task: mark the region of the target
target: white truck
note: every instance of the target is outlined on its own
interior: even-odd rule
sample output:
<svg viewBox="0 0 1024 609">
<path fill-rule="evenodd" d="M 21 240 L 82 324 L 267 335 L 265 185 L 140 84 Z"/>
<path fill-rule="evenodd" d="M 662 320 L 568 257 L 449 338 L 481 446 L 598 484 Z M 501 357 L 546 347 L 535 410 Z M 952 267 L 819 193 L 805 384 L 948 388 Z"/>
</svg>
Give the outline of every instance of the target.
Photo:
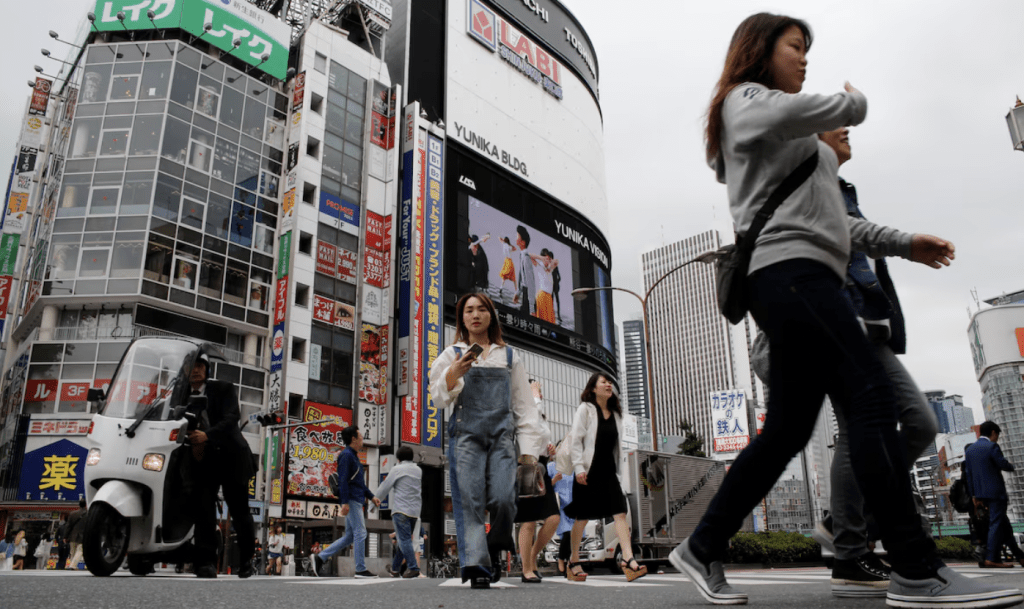
<svg viewBox="0 0 1024 609">
<path fill-rule="evenodd" d="M 714 459 L 633 449 L 624 456 L 629 490 L 627 495 L 633 552 L 639 561 L 654 565 L 666 562 L 669 552 L 693 531 L 724 478 L 726 471 L 725 464 Z M 588 522 L 581 545 L 580 558 L 585 569 L 597 566 L 606 566 L 616 571 L 621 557 L 621 547 L 612 519 Z M 557 558 L 558 542 L 553 540 L 545 549 L 544 558 L 553 565 Z"/>
</svg>

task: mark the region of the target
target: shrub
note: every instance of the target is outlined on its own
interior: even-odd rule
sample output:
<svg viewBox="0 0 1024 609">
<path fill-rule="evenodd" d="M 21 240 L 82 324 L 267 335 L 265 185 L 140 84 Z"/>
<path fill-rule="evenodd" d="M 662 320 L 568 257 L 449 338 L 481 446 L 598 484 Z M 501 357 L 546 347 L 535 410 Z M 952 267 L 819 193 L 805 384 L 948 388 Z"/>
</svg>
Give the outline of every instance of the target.
<svg viewBox="0 0 1024 609">
<path fill-rule="evenodd" d="M 975 559 L 974 549 L 970 542 L 964 539 L 957 537 L 947 536 L 935 538 L 935 541 L 938 553 L 941 558 L 951 558 L 971 560 Z"/>
<path fill-rule="evenodd" d="M 727 562 L 736 563 L 756 563 L 775 564 L 799 562 L 813 562 L 821 560 L 820 547 L 813 539 L 796 532 L 776 532 L 748 533 L 741 532 L 732 537 Z"/>
</svg>

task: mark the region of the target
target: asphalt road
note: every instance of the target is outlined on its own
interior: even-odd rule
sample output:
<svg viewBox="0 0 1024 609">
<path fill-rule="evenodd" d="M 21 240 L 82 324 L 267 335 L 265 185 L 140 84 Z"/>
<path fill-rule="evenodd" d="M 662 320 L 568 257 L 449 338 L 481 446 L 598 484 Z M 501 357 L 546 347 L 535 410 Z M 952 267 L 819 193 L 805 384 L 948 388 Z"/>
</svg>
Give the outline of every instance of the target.
<svg viewBox="0 0 1024 609">
<path fill-rule="evenodd" d="M 583 584 L 550 577 L 540 584 L 522 584 L 518 579 L 504 580 L 490 590 L 473 590 L 455 580 L 433 579 L 392 579 L 358 580 L 347 578 L 277 577 L 259 576 L 244 580 L 229 575 L 210 580 L 164 572 L 136 578 L 123 571 L 109 578 L 94 577 L 86 572 L 54 571 L 0 572 L 0 607 L 15 609 L 54 607 L 81 609 L 183 607 L 198 609 L 227 608 L 317 609 L 321 607 L 468 609 L 487 609 L 491 607 L 520 607 L 532 609 L 543 607 L 626 608 L 709 607 L 685 577 L 675 573 L 655 574 L 628 584 L 622 576 L 593 575 Z M 884 606 L 884 599 L 834 599 L 829 592 L 830 571 L 823 568 L 729 570 L 729 582 L 750 594 L 750 604 L 757 607 L 785 609 L 840 606 L 844 609 L 877 608 Z M 962 564 L 955 568 L 969 576 L 1024 588 L 1024 568 L 996 572 Z"/>
</svg>

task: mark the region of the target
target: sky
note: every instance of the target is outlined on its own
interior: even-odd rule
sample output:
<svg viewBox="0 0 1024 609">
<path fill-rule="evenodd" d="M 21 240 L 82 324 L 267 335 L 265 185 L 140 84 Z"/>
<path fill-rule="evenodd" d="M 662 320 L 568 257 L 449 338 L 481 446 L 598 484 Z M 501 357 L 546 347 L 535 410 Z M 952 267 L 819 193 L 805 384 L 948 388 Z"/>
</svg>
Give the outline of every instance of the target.
<svg viewBox="0 0 1024 609">
<path fill-rule="evenodd" d="M 1017 0 L 997 0 L 966 3 L 947 0 L 856 1 L 696 2 L 689 0 L 647 0 L 626 4 L 609 0 L 562 0 L 580 21 L 596 48 L 604 122 L 607 184 L 614 286 L 640 291 L 640 252 L 714 228 L 727 236 L 732 230 L 725 190 L 705 164 L 702 139 L 703 117 L 734 29 L 748 15 L 765 10 L 805 19 L 814 31 L 804 92 L 837 93 L 848 80 L 869 98 L 868 120 L 851 131 L 853 158 L 839 173 L 857 187 L 862 210 L 871 221 L 910 232 L 930 233 L 953 241 L 958 251 L 952 267 L 935 270 L 900 259 L 889 263 L 908 325 L 908 353 L 901 359 L 923 389 L 962 395 L 981 421 L 981 391 L 974 373 L 966 331 L 975 300 L 1024 289 L 1020 230 L 1024 154 L 1013 150 L 1004 118 L 1018 93 L 1024 93 L 1023 46 L 1017 37 L 1024 19 L 1024 4 Z M 61 55 L 71 48 L 47 36 L 50 29 L 71 40 L 94 0 L 34 0 L 30 10 L 12 12 L 7 35 L 0 39 L 0 71 L 8 85 L 0 102 L 0 156 L 12 156 L 36 63 L 53 75 L 61 64 L 40 55 L 40 47 Z M 639 315 L 639 303 L 629 295 L 615 294 L 617 323 Z"/>
</svg>

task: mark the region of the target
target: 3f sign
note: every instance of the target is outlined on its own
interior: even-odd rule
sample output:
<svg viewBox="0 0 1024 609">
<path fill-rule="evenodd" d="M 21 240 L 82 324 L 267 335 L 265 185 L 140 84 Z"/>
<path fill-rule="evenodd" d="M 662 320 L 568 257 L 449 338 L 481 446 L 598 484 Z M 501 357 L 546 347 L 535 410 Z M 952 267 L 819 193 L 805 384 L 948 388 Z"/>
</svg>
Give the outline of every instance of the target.
<svg viewBox="0 0 1024 609">
<path fill-rule="evenodd" d="M 153 21 L 157 21 L 166 17 L 172 13 L 175 6 L 176 0 L 144 0 L 138 4 L 127 6 L 123 6 L 119 12 L 113 12 L 113 8 L 114 2 L 105 2 L 102 10 L 100 21 L 104 23 L 119 21 L 117 14 L 122 11 L 125 13 L 126 21 L 136 22 L 140 20 L 143 14 L 143 9 L 148 9 L 154 11 Z M 148 19 L 148 11 L 146 14 Z"/>
</svg>

